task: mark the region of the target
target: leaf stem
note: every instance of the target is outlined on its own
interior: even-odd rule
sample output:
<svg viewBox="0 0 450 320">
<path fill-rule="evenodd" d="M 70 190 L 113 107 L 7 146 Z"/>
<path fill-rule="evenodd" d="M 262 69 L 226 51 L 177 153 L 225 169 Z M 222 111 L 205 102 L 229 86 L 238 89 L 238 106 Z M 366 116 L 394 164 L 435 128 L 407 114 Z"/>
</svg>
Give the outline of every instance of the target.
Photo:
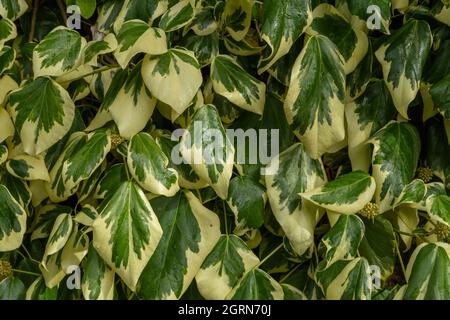
<svg viewBox="0 0 450 320">
<path fill-rule="evenodd" d="M 228 235 L 228 229 L 227 214 L 226 209 L 225 200 L 223 200 L 223 208 L 224 218 L 225 230 L 225 234 Z"/>
<path fill-rule="evenodd" d="M 64 83 L 71 82 L 79 80 L 91 75 L 92 75 L 115 68 L 119 67 L 119 65 L 111 65 L 107 66 L 104 66 L 87 73 L 73 79 L 68 80 L 61 82 Z"/>
<path fill-rule="evenodd" d="M 37 13 L 39 5 L 39 0 L 34 0 L 33 3 L 33 8 L 32 15 L 31 26 L 28 41 L 31 42 L 33 41 L 35 32 L 36 22 Z"/>
<path fill-rule="evenodd" d="M 282 243 L 279 245 L 262 260 L 252 269 L 255 269 L 262 265 L 263 264 L 279 250 L 285 245 Z"/>
<path fill-rule="evenodd" d="M 290 270 L 287 274 L 282 277 L 279 281 L 280 285 L 282 283 L 294 273 L 301 265 L 302 264 L 297 264 L 295 267 Z"/>
<path fill-rule="evenodd" d="M 401 254 L 399 248 L 399 239 L 396 237 L 397 238 L 395 244 L 396 252 L 399 259 L 399 260 L 404 277 L 404 278 L 406 282 L 406 271 Z"/>
<path fill-rule="evenodd" d="M 34 259 L 29 252 L 26 247 L 23 244 L 21 245 L 24 250 L 26 253 L 29 259 L 34 262 L 38 264 L 40 264 L 40 262 Z"/>
<path fill-rule="evenodd" d="M 26 274 L 36 276 L 40 276 L 42 275 L 34 272 L 22 270 L 16 269 L 10 269 L 14 272 Z"/>
</svg>

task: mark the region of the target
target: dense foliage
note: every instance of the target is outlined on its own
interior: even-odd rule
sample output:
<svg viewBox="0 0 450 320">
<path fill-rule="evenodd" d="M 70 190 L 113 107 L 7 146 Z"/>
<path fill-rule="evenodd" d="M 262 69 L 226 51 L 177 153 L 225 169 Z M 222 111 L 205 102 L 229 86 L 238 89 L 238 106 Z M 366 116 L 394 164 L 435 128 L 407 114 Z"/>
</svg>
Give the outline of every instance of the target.
<svg viewBox="0 0 450 320">
<path fill-rule="evenodd" d="M 450 299 L 450 0 L 224 0 L 0 0 L 0 299 Z"/>
</svg>

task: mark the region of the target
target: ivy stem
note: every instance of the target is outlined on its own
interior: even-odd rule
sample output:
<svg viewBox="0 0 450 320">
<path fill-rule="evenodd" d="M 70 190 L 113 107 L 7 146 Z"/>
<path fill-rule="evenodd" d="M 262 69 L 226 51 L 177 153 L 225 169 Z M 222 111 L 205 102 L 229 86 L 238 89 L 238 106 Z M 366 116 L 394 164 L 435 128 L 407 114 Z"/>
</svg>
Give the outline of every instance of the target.
<svg viewBox="0 0 450 320">
<path fill-rule="evenodd" d="M 14 272 L 26 274 L 36 276 L 40 276 L 42 275 L 34 272 L 22 270 L 16 269 L 10 269 Z"/>
<path fill-rule="evenodd" d="M 395 245 L 397 256 L 398 256 L 401 267 L 404 276 L 405 282 L 406 280 L 406 271 L 401 254 L 399 248 L 399 239 L 396 237 L 397 238 L 396 241 Z"/>
<path fill-rule="evenodd" d="M 39 0 L 34 0 L 33 3 L 33 8 L 32 15 L 31 26 L 28 41 L 31 42 L 32 42 L 34 37 L 35 31 L 36 21 L 37 13 L 39 5 Z"/>
<path fill-rule="evenodd" d="M 91 75 L 92 75 L 115 68 L 119 67 L 119 65 L 112 65 L 108 66 L 104 66 L 87 73 L 73 79 L 68 80 L 61 82 L 64 83 L 65 83 L 79 80 Z"/>
<path fill-rule="evenodd" d="M 67 22 L 67 18 L 66 11 L 63 4 L 61 0 L 56 0 L 58 7 L 63 18 L 65 22 Z"/>
<path fill-rule="evenodd" d="M 125 170 L 127 177 L 128 181 L 131 181 L 130 175 L 127 162 L 127 160 L 123 155 L 122 159 L 123 158 Z"/>
<path fill-rule="evenodd" d="M 263 264 L 279 250 L 285 245 L 282 243 L 279 245 L 262 260 L 252 269 L 255 269 L 262 265 Z"/>
<path fill-rule="evenodd" d="M 290 270 L 287 274 L 282 277 L 279 281 L 280 285 L 282 283 L 294 273 L 301 265 L 302 264 L 297 264 L 295 267 Z"/>
<path fill-rule="evenodd" d="M 226 209 L 225 200 L 223 200 L 223 208 L 224 218 L 225 230 L 225 234 L 228 235 L 228 229 L 227 214 Z"/>
<path fill-rule="evenodd" d="M 34 259 L 29 252 L 26 247 L 23 244 L 21 245 L 24 250 L 26 253 L 29 259 L 34 262 L 38 264 L 40 264 L 40 262 Z"/>
<path fill-rule="evenodd" d="M 418 235 L 416 235 L 406 232 L 401 231 L 395 228 L 394 227 L 394 231 L 400 234 L 405 235 L 411 237 L 418 237 Z"/>
</svg>

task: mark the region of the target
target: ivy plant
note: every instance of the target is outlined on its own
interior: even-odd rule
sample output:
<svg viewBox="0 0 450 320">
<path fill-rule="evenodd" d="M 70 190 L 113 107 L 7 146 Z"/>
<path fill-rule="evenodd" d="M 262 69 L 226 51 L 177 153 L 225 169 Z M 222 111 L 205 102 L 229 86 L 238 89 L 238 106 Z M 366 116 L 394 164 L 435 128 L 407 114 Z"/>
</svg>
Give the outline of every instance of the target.
<svg viewBox="0 0 450 320">
<path fill-rule="evenodd" d="M 292 300 L 327 299 L 450 299 L 450 0 L 124 0 L 0 0 L 0 299 L 281 299 Z"/>
</svg>

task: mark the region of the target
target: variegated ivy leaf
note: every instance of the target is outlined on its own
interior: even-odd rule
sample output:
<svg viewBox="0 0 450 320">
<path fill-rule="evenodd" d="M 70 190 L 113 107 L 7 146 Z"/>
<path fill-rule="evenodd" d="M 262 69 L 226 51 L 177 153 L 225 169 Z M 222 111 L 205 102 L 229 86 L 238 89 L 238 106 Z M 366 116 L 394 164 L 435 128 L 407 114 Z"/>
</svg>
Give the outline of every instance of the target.
<svg viewBox="0 0 450 320">
<path fill-rule="evenodd" d="M 262 270 L 254 268 L 247 272 L 244 276 L 239 282 L 233 290 L 228 295 L 227 299 L 236 300 L 284 300 L 284 293 L 283 289 L 280 284 L 276 281 L 268 274 Z"/>
<path fill-rule="evenodd" d="M 372 43 L 369 38 L 368 51 L 364 58 L 358 65 L 355 70 L 346 77 L 346 99 L 351 101 L 359 97 L 365 91 L 368 84 L 371 79 L 372 75 L 374 54 L 373 53 L 373 47 Z"/>
<path fill-rule="evenodd" d="M 20 204 L 14 199 L 7 187 L 0 183 L 0 210 L 1 214 L 0 219 L 0 252 L 15 250 L 21 245 L 26 229 L 27 214 Z"/>
<path fill-rule="evenodd" d="M 10 93 L 9 99 L 8 110 L 14 122 L 15 128 L 20 135 L 24 151 L 31 155 L 36 155 L 46 150 L 59 141 L 69 130 L 73 122 L 75 106 L 68 93 L 60 85 L 50 78 L 44 77 L 40 77 L 36 79 L 28 81 L 20 88 Z"/>
<path fill-rule="evenodd" d="M 318 268 L 322 270 L 326 269 L 334 263 L 340 260 L 351 260 L 357 257 L 359 246 L 364 235 L 365 229 L 363 221 L 357 215 L 343 215 L 345 214 L 339 216 L 337 221 L 322 239 L 319 245 L 319 252 L 324 251 L 324 258 L 319 265 Z"/>
<path fill-rule="evenodd" d="M 441 223 L 450 228 L 450 197 L 444 194 L 442 195 L 438 195 L 430 197 L 426 200 L 427 211 L 433 221 Z"/>
<path fill-rule="evenodd" d="M 151 56 L 147 55 L 144 59 L 142 67 L 142 76 L 145 84 L 154 97 L 170 106 L 179 114 L 183 113 L 195 96 L 203 81 L 199 64 L 192 51 L 181 49 L 170 49 L 167 53 L 157 56 Z"/>
<path fill-rule="evenodd" d="M 112 300 L 114 295 L 114 285 L 115 273 L 102 259 L 92 245 L 90 245 L 86 261 L 83 270 L 83 277 L 81 283 L 81 287 L 84 299 L 89 300 Z"/>
<path fill-rule="evenodd" d="M 211 76 L 214 92 L 224 97 L 237 106 L 254 113 L 262 115 L 265 102 L 265 95 L 266 85 L 249 74 L 231 57 L 226 55 L 220 55 L 215 57 L 211 66 Z"/>
<path fill-rule="evenodd" d="M 411 182 L 415 174 L 420 150 L 420 139 L 417 130 L 411 124 L 403 122 L 390 122 L 373 136 L 369 141 L 374 146 L 372 158 L 372 174 L 376 182 L 375 199 L 379 209 L 380 214 L 392 208 L 395 202 L 400 195 L 407 184 Z"/>
<path fill-rule="evenodd" d="M 219 2 L 209 3 L 203 2 L 205 5 L 202 4 L 202 2 L 198 2 L 197 6 L 195 9 L 195 16 L 192 22 L 192 29 L 196 35 L 201 36 L 205 36 L 210 34 L 216 31 L 218 27 L 218 24 L 215 18 L 214 11 L 214 4 L 219 5 Z"/>
<path fill-rule="evenodd" d="M 38 45 L 33 49 L 33 70 L 35 78 L 42 76 L 60 76 L 66 74 L 75 69 L 80 65 L 84 48 L 86 44 L 86 40 L 76 31 L 62 26 L 59 26 L 46 35 Z"/>
<path fill-rule="evenodd" d="M 10 40 L 15 39 L 17 36 L 17 30 L 16 26 L 13 21 L 12 21 L 8 19 L 0 19 L 0 50 L 3 48 L 4 44 Z"/>
<path fill-rule="evenodd" d="M 8 113 L 5 109 L 1 108 L 0 111 L 0 142 L 4 141 L 8 138 L 14 135 L 15 131 L 14 125 L 9 114 Z"/>
<path fill-rule="evenodd" d="M 97 57 L 102 54 L 106 54 L 112 52 L 117 48 L 118 44 L 115 35 L 111 33 L 105 36 L 102 40 L 96 40 L 88 42 L 84 49 L 83 54 L 83 64 L 94 66 L 98 65 L 97 61 Z"/>
<path fill-rule="evenodd" d="M 78 224 L 75 223 L 73 226 L 72 232 L 63 249 L 62 248 L 61 262 L 61 266 L 66 273 L 74 272 L 72 271 L 73 266 L 79 266 L 81 262 L 88 253 L 89 243 L 89 238 L 87 234 L 81 230 L 78 229 Z"/>
<path fill-rule="evenodd" d="M 131 20 L 124 23 L 117 34 L 117 48 L 114 53 L 115 57 L 122 69 L 126 68 L 130 60 L 138 53 L 145 53 L 153 55 L 158 55 L 167 52 L 167 44 L 165 32 L 160 29 L 151 27 L 146 23 L 140 20 Z"/>
<path fill-rule="evenodd" d="M 395 216 L 395 223 L 398 230 L 407 234 L 401 234 L 399 235 L 405 245 L 404 251 L 408 251 L 413 243 L 413 238 L 408 234 L 412 234 L 418 226 L 420 221 L 418 213 L 418 210 L 407 205 L 401 205 L 394 210 Z"/>
<path fill-rule="evenodd" d="M 343 61 L 334 44 L 327 38 L 323 36 L 312 36 L 303 48 L 292 69 L 291 79 L 284 105 L 285 112 L 289 123 L 296 134 L 304 144 L 307 152 L 314 158 L 319 158 L 324 152 L 333 152 L 340 149 L 339 144 L 345 139 L 344 114 L 345 76 L 343 66 Z"/>
<path fill-rule="evenodd" d="M 173 140 L 169 137 L 165 136 L 161 136 L 156 138 L 156 140 L 161 149 L 169 160 L 170 162 L 170 167 L 175 169 L 178 173 L 179 185 L 181 188 L 192 189 L 198 189 L 205 188 L 208 184 L 198 176 L 198 175 L 192 168 L 189 164 L 182 163 L 176 164 L 172 162 L 172 153 L 177 147 L 178 142 Z M 179 154 L 180 158 L 182 156 Z"/>
<path fill-rule="evenodd" d="M 179 145 L 179 149 L 185 163 L 190 164 L 198 176 L 207 182 L 215 191 L 220 198 L 227 199 L 229 184 L 233 169 L 234 153 L 234 148 L 227 135 L 223 126 L 216 108 L 212 105 L 204 105 L 196 111 L 191 121 L 188 125 L 182 137 Z"/>
<path fill-rule="evenodd" d="M 4 104 L 7 100 L 6 99 L 9 92 L 18 89 L 18 85 L 16 81 L 11 77 L 9 75 L 5 74 L 6 75 L 0 76 L 0 110 L 4 110 L 2 108 Z M 0 140 L 1 142 L 1 138 L 0 136 Z"/>
<path fill-rule="evenodd" d="M 131 70 L 127 69 L 119 71 L 114 77 L 101 105 L 98 113 L 87 129 L 92 129 L 102 126 L 112 118 L 117 125 L 121 136 L 128 139 L 143 130 L 153 113 L 157 101 L 152 96 L 144 84 L 143 78 L 141 74 L 141 61 Z"/>
<path fill-rule="evenodd" d="M 50 181 L 46 186 L 51 200 L 55 202 L 63 201 L 76 192 L 76 189 L 82 181 L 87 180 L 103 162 L 110 150 L 111 146 L 111 138 L 109 130 L 105 128 L 99 129 L 88 134 L 78 132 L 73 134 L 64 149 L 56 163 L 50 172 Z"/>
<path fill-rule="evenodd" d="M 10 158 L 7 163 L 6 167 L 9 173 L 14 176 L 21 179 L 28 180 L 40 180 L 49 181 L 50 179 L 48 171 L 45 165 L 44 158 L 41 156 L 20 155 Z"/>
<path fill-rule="evenodd" d="M 442 117 L 438 116 L 430 119 L 425 123 L 426 140 L 424 142 L 424 148 L 426 149 L 425 162 L 428 167 L 432 169 L 434 175 L 435 175 L 444 182 L 450 174 L 450 158 L 448 155 L 450 152 L 450 125 Z"/>
<path fill-rule="evenodd" d="M 157 195 L 163 195 L 169 197 L 173 196 L 179 191 L 178 180 L 178 175 L 177 171 L 171 168 L 168 168 L 169 160 L 150 134 L 143 132 L 133 136 L 128 146 L 128 152 L 127 161 L 130 172 L 135 180 L 146 190 Z"/>
<path fill-rule="evenodd" d="M 43 267 L 46 269 L 47 258 L 52 255 L 63 249 L 71 234 L 73 226 L 73 222 L 72 218 L 70 214 L 62 214 L 57 216 L 54 223 L 47 242 L 45 249 L 44 256 L 42 262 Z"/>
<path fill-rule="evenodd" d="M 259 263 L 258 257 L 250 250 L 242 239 L 234 235 L 222 235 L 216 245 L 205 259 L 200 270 L 195 277 L 198 289 L 201 294 L 205 299 L 222 300 L 226 298 L 228 293 L 233 289 L 244 275 Z"/>
<path fill-rule="evenodd" d="M 356 258 L 352 260 L 340 260 L 323 270 L 316 270 L 315 277 L 317 283 L 324 293 L 326 299 L 331 300 L 370 300 L 371 296 L 371 291 L 369 285 L 369 278 L 370 272 L 369 265 L 366 259 L 362 258 Z"/>
<path fill-rule="evenodd" d="M 9 152 L 7 146 L 3 145 L 0 145 L 0 165 L 2 165 L 6 162 L 8 158 L 8 154 Z"/>
<path fill-rule="evenodd" d="M 311 0 L 270 0 L 264 2 L 264 12 L 263 23 L 261 29 L 261 37 L 267 44 L 258 63 L 258 73 L 260 74 L 268 69 L 278 60 L 289 52 L 292 46 L 309 25 L 312 21 Z"/>
<path fill-rule="evenodd" d="M 388 37 L 386 41 L 375 53 L 377 59 L 382 65 L 384 80 L 391 94 L 394 104 L 399 112 L 404 118 L 409 119 L 408 114 L 408 109 L 409 105 L 414 99 L 419 89 L 423 69 L 432 45 L 432 35 L 428 23 L 422 20 L 416 20 L 412 19 L 404 25 L 392 35 Z"/>
<path fill-rule="evenodd" d="M 82 181 L 76 193 L 76 194 L 78 198 L 78 203 L 84 203 L 88 201 L 89 201 L 89 197 L 92 195 L 93 191 L 97 185 L 99 180 L 101 176 L 105 170 L 107 165 L 107 161 L 103 161 L 103 162 L 91 175 L 88 179 Z"/>
<path fill-rule="evenodd" d="M 346 75 L 353 72 L 358 64 L 360 63 L 366 54 L 368 49 L 368 39 L 366 33 L 358 29 L 355 29 L 336 8 L 329 4 L 320 4 L 313 10 L 313 20 L 306 32 L 310 35 L 315 35 L 319 34 L 328 37 L 336 46 L 343 58 L 344 62 L 343 67 Z"/>
<path fill-rule="evenodd" d="M 152 200 L 151 204 L 155 210 L 163 230 L 163 235 L 159 244 L 143 272 L 139 282 L 138 296 L 147 299 L 175 299 L 182 296 L 198 272 L 204 260 L 214 247 L 220 237 L 220 221 L 216 214 L 203 206 L 197 198 L 189 191 L 180 191 L 173 198 L 159 197 Z"/>
<path fill-rule="evenodd" d="M 297 288 L 289 284 L 283 284 L 285 283 L 281 284 L 284 294 L 284 300 L 308 300 L 308 299 L 304 293 Z"/>
<path fill-rule="evenodd" d="M 386 34 L 390 34 L 389 28 L 391 16 L 391 1 L 387 0 L 338 0 L 336 3 L 336 7 L 347 16 L 351 19 L 352 24 L 356 24 L 363 30 L 378 30 Z M 368 28 L 369 25 L 373 28 Z"/>
<path fill-rule="evenodd" d="M 103 101 L 104 97 L 110 86 L 114 76 L 117 72 L 118 70 L 117 68 L 113 68 L 108 70 L 107 70 L 96 74 L 92 76 L 92 78 L 89 84 L 90 91 L 93 95 L 96 98 L 100 101 Z"/>
<path fill-rule="evenodd" d="M 396 240 L 392 224 L 382 216 L 377 216 L 375 219 L 371 220 L 363 218 L 365 229 L 364 236 L 360 243 L 358 251 L 361 256 L 367 259 L 369 265 L 379 267 L 381 280 L 385 280 L 393 274 L 396 261 Z"/>
<path fill-rule="evenodd" d="M 122 5 L 115 4 L 112 9 L 108 9 L 103 19 L 106 23 L 107 26 L 109 23 L 114 24 L 114 30 L 116 31 L 120 29 L 124 22 L 135 19 L 138 19 L 150 24 L 152 24 L 154 20 L 160 16 L 168 10 L 169 3 L 173 3 L 173 1 L 165 0 L 153 1 L 155 0 L 127 0 L 123 1 L 119 1 Z M 121 11 L 117 14 L 116 10 Z"/>
<path fill-rule="evenodd" d="M 450 3 L 446 0 L 439 0 L 441 1 L 437 1 L 431 10 L 431 12 L 435 19 L 445 24 L 450 27 Z"/>
<path fill-rule="evenodd" d="M 43 206 L 38 210 L 33 222 L 31 226 L 32 233 L 31 236 L 31 241 L 39 239 L 43 239 L 47 238 L 52 230 L 55 221 L 58 216 L 63 216 L 70 215 L 72 211 L 70 207 L 52 204 Z"/>
<path fill-rule="evenodd" d="M 361 210 L 369 202 L 370 202 L 374 194 L 376 186 L 375 179 L 365 172 L 361 171 L 354 171 L 347 174 L 342 175 L 322 186 L 306 192 L 300 193 L 301 197 L 310 201 L 324 208 L 338 213 L 347 214 L 354 214 Z"/>
<path fill-rule="evenodd" d="M 45 285 L 49 288 L 53 288 L 57 286 L 63 280 L 66 275 L 64 271 L 61 266 L 61 257 L 62 251 L 58 251 L 58 252 L 48 257 L 45 262 L 45 266 L 42 262 L 39 266 L 41 272 L 45 282 Z"/>
<path fill-rule="evenodd" d="M 268 198 L 274 215 L 290 242 L 295 252 L 299 255 L 304 254 L 309 247 L 313 244 L 314 238 L 314 229 L 324 212 L 312 204 L 302 200 L 298 194 L 309 190 L 324 184 L 326 180 L 326 174 L 321 161 L 313 159 L 307 154 L 303 145 L 299 143 L 296 143 L 272 159 L 266 170 L 267 174 L 265 177 Z"/>
<path fill-rule="evenodd" d="M 52 289 L 48 288 L 47 287 L 44 280 L 42 276 L 40 276 L 30 285 L 26 292 L 26 300 L 57 300 L 58 294 L 58 289 L 57 287 L 51 288 Z"/>
<path fill-rule="evenodd" d="M 414 179 L 413 181 L 406 185 L 399 196 L 395 202 L 394 207 L 405 204 L 409 204 L 414 206 L 422 201 L 426 194 L 427 188 L 423 180 L 419 179 Z"/>
<path fill-rule="evenodd" d="M 99 182 L 96 188 L 94 199 L 102 199 L 111 198 L 115 191 L 118 185 L 120 185 L 128 180 L 126 168 L 126 164 L 122 163 L 114 165 L 110 168 Z"/>
<path fill-rule="evenodd" d="M 351 161 L 353 170 L 362 170 L 368 172 L 371 162 L 371 154 L 370 145 L 366 142 L 373 134 L 394 118 L 397 113 L 389 92 L 383 81 L 377 79 L 370 82 L 364 92 L 360 97 L 346 105 L 345 110 L 345 114 L 347 123 L 348 137 L 348 149 L 349 157 Z"/>
<path fill-rule="evenodd" d="M 9 191 L 13 197 L 26 212 L 27 208 L 31 201 L 31 192 L 26 181 L 15 177 L 6 172 L 0 177 L 0 181 Z"/>
<path fill-rule="evenodd" d="M 16 58 L 16 53 L 14 49 L 8 46 L 3 46 L 3 47 L 0 51 L 0 76 L 6 71 L 10 69 L 13 65 Z"/>
<path fill-rule="evenodd" d="M 224 38 L 224 44 L 227 50 L 231 53 L 238 56 L 249 56 L 257 54 L 261 52 L 263 48 L 258 46 L 257 40 L 253 37 L 248 36 L 240 41 L 235 41 L 233 38 L 229 37 Z"/>
<path fill-rule="evenodd" d="M 28 5 L 26 1 L 24 0 L 0 0 L 0 14 L 3 18 L 7 18 L 13 20 L 13 21 L 17 19 L 25 13 L 28 9 Z"/>
<path fill-rule="evenodd" d="M 92 206 L 86 203 L 76 215 L 73 220 L 85 226 L 92 226 L 94 222 L 98 215 L 98 213 L 96 209 Z"/>
<path fill-rule="evenodd" d="M 99 215 L 93 225 L 94 234 L 93 241 L 94 248 L 105 261 L 122 279 L 129 288 L 134 291 L 139 278 L 148 261 L 154 252 L 161 238 L 162 232 L 158 219 L 143 192 L 138 185 L 131 181 L 128 181 L 121 184 L 116 190 L 113 196 L 105 200 L 98 209 Z"/>
<path fill-rule="evenodd" d="M 407 286 L 403 293 L 401 298 L 405 300 L 450 300 L 450 292 L 448 289 L 450 285 L 450 274 L 448 271 L 450 267 L 450 246 L 446 243 L 439 242 L 437 243 L 424 243 L 418 246 L 414 251 L 408 263 L 406 271 L 406 276 Z"/>
<path fill-rule="evenodd" d="M 236 41 L 241 41 L 246 35 L 250 27 L 252 14 L 252 9 L 254 4 L 254 0 L 229 0 L 225 2 L 225 3 L 221 19 L 223 24 L 225 25 L 228 32 Z"/>
<path fill-rule="evenodd" d="M 204 36 L 200 36 L 193 34 L 187 36 L 182 39 L 181 44 L 185 48 L 194 52 L 201 66 L 209 65 L 215 57 L 219 54 L 219 37 L 218 33 L 212 33 L 209 35 Z"/>
<path fill-rule="evenodd" d="M 237 176 L 230 181 L 228 196 L 227 202 L 235 216 L 235 226 L 234 234 L 241 235 L 252 229 L 258 229 L 263 225 L 264 221 L 266 197 L 265 188 L 259 183 L 252 178 L 247 176 Z"/>
<path fill-rule="evenodd" d="M 434 105 L 437 109 L 442 114 L 445 119 L 450 119 L 450 74 L 441 80 L 436 83 L 431 87 L 429 92 L 432 98 Z"/>
<path fill-rule="evenodd" d="M 171 32 L 179 29 L 189 24 L 194 18 L 194 9 L 191 3 L 191 0 L 181 0 L 162 15 L 158 26 L 166 32 Z"/>
</svg>

